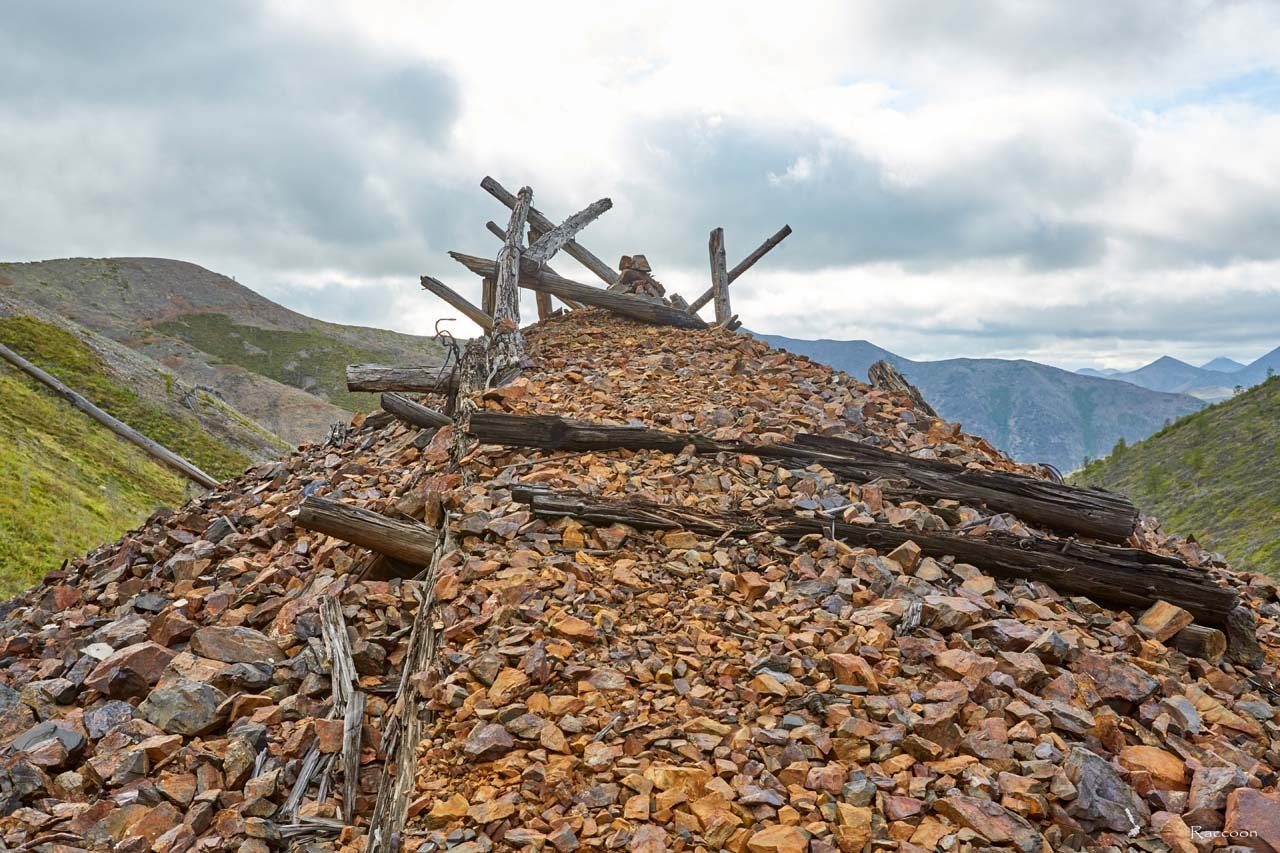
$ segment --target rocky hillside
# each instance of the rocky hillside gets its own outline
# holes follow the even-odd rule
[[[728,850],[737,853],[970,850],[1197,850],[1190,827],[1215,828],[1280,848],[1279,602],[1275,582],[1222,567],[1199,548],[1140,523],[1125,550],[1172,566],[1216,597],[1239,600],[1227,659],[1211,628],[1174,605],[1115,606],[1107,585],[1088,598],[944,552],[1004,533],[1065,552],[1081,547],[1011,516],[952,499],[904,500],[889,483],[843,481],[821,465],[738,452],[525,450],[466,443],[451,425],[435,432],[359,416],[345,447],[310,447],[246,474],[88,555],[0,609],[0,839],[8,848],[185,851],[194,849],[392,851]],[[722,330],[676,332],[577,310],[539,325],[528,334],[534,369],[473,401],[482,409],[661,428],[762,443],[813,433],[859,440],[900,455],[1034,477],[984,442],[826,367]],[[322,497],[444,533],[428,566],[395,564],[296,523],[305,496]],[[517,488],[585,493],[592,501],[656,502],[681,524],[538,514]],[[727,513],[813,521],[807,536],[762,529],[699,530],[693,519]],[[835,526],[890,527],[913,540],[893,549],[850,544]]]
[[[979,359],[912,361],[864,341],[806,340],[761,334],[772,345],[810,357],[859,377],[865,377],[868,366],[885,358],[908,378],[942,416],[962,423],[967,431],[983,436],[1019,461],[1048,463],[1065,472],[1079,468],[1086,460],[1107,454],[1119,438],[1131,443],[1152,434],[1177,418],[1201,408],[1204,402],[1188,395],[1156,392],[1130,384],[1071,372],[1025,360]]]
[[[1211,548],[1222,551],[1235,565],[1280,576],[1280,378],[1272,378],[1240,395],[1185,418],[1136,445],[1119,448],[1108,457],[1092,463],[1076,475],[1076,481],[1127,493],[1146,511],[1160,519],[1169,531],[1194,536]]]
[[[0,264],[0,294],[10,293],[148,356],[183,382],[206,388],[262,426],[294,444],[320,439],[332,424],[349,418],[352,412],[377,406],[375,396],[348,393],[345,384],[345,365],[360,362],[415,364],[439,360],[439,348],[428,339],[382,330],[322,322],[288,310],[228,278],[187,262],[150,258],[75,259]]]

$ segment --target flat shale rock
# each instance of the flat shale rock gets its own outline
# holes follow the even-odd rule
[[[1204,852],[1191,827],[1230,831],[1234,849],[1275,850],[1280,743],[1277,688],[1280,604],[1273,581],[1232,572],[1198,547],[1142,520],[1129,545],[1179,557],[1238,593],[1263,655],[1217,664],[1188,658],[1172,646],[1188,615],[1167,604],[1125,613],[1034,581],[999,580],[974,565],[924,556],[913,541],[893,549],[855,548],[817,533],[798,540],[537,517],[510,497],[516,485],[582,492],[608,499],[637,498],[710,514],[793,515],[894,524],[911,533],[1054,535],[959,500],[905,500],[895,483],[843,481],[822,466],[744,454],[606,450],[578,453],[469,445],[455,467],[452,426],[430,434],[383,416],[356,416],[347,433],[257,468],[73,562],[0,611],[0,846],[34,850],[370,852],[369,823],[391,744],[406,733],[400,713],[420,700],[403,851],[729,851],[733,853],[1109,850]],[[979,439],[833,370],[725,330],[687,332],[644,326],[591,310],[570,312],[526,330],[532,364],[515,380],[472,401],[486,409],[703,433],[724,441],[781,442],[803,433],[846,437],[875,447],[979,470],[1034,474]],[[310,494],[449,529],[433,577],[402,576],[361,548],[293,525],[299,502]],[[338,602],[366,707],[354,760],[355,826],[342,828],[346,732],[320,615],[327,600]],[[434,602],[417,625],[432,635],[434,658],[404,673],[421,601]],[[290,797],[308,766],[316,773]]]

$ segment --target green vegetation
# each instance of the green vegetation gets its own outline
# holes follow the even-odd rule
[[[350,411],[363,411],[377,406],[376,395],[349,392],[346,388],[345,366],[352,363],[375,362],[402,363],[403,357],[393,350],[383,351],[349,344],[320,330],[302,332],[265,329],[236,323],[228,316],[218,313],[199,313],[151,326],[154,331],[182,340],[209,355],[217,362],[234,364],[283,383],[312,393]]]
[[[7,597],[39,579],[45,572],[140,523],[156,508],[184,500],[184,478],[157,463],[8,365],[0,363],[0,444],[0,566],[0,597]]]
[[[224,478],[236,475],[251,463],[246,456],[221,444],[206,433],[194,417],[184,418],[172,415],[122,385],[112,376],[96,353],[72,332],[27,316],[0,317],[0,340],[32,362],[43,368],[112,415],[192,462],[215,477]]]
[[[1233,398],[1180,419],[1145,440],[1127,447],[1119,442],[1111,457],[1091,462],[1071,478],[1074,482],[1103,487],[1130,495],[1142,509],[1160,519],[1168,532],[1194,536],[1207,546],[1224,553],[1235,567],[1280,576],[1280,378],[1273,378]]]

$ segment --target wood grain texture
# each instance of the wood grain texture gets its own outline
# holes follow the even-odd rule
[[[717,227],[710,232],[709,243],[709,251],[715,319],[716,325],[726,325],[730,322],[732,315],[728,291],[727,263],[723,228]]]
[[[346,367],[346,379],[349,391],[377,392],[446,393],[456,387],[456,377],[452,371],[441,376],[440,365],[432,365],[401,367],[370,364],[353,364]]]
[[[868,370],[868,379],[874,388],[892,393],[900,393],[907,396],[915,410],[930,417],[938,417],[937,413],[925,399],[919,390],[905,379],[900,372],[888,362],[882,359],[872,364]]]
[[[437,535],[434,530],[418,522],[390,518],[375,512],[317,496],[308,496],[300,503],[295,525],[326,534],[413,565],[424,566],[429,563],[436,544]]]
[[[541,518],[572,517],[603,525],[619,523],[642,529],[684,529],[711,536],[768,533],[792,540],[814,533],[885,553],[911,540],[925,556],[970,564],[995,577],[1046,582],[1065,595],[1082,595],[1136,612],[1162,599],[1183,607],[1206,625],[1223,625],[1238,603],[1236,591],[1216,584],[1206,573],[1175,558],[1135,549],[989,533],[982,536],[908,531],[883,523],[854,525],[827,519],[780,515],[759,518],[742,514],[711,515],[682,508],[641,501],[610,500],[569,492],[553,492],[527,487],[513,488],[513,499],[528,505]]]
[[[544,231],[526,251],[525,257],[533,263],[544,264],[588,225],[612,207],[612,201],[607,197],[599,200],[569,217],[552,229]]]
[[[525,354],[524,340],[520,330],[519,287],[526,221],[532,202],[532,188],[525,186],[519,191],[507,228],[503,246],[496,259],[494,323],[490,336],[490,359],[494,365],[503,366],[522,364]]]
[[[627,295],[619,294],[563,278],[530,264],[522,267],[519,286],[526,289],[544,292],[582,304],[604,308],[618,314],[644,322],[690,329],[705,329],[708,325],[697,317],[679,309]],[[450,256],[481,277],[489,276],[495,273],[493,260],[450,251]]]
[[[698,434],[637,427],[595,424],[558,417],[485,412],[473,416],[469,429],[480,442],[561,450],[654,449],[677,454],[690,445],[699,453],[746,453],[769,458],[794,458],[807,464],[818,462],[839,477],[861,483],[877,480],[905,481],[906,485],[893,493],[924,500],[952,498],[974,505],[983,505],[996,512],[1009,512],[1031,523],[1073,535],[1080,535],[1121,543],[1132,533],[1138,517],[1137,508],[1124,496],[1101,490],[1072,486],[1004,472],[974,470],[941,460],[923,460],[845,439],[800,434],[790,443],[766,445],[720,441]]]
[[[577,260],[607,284],[616,283],[619,274],[607,264],[575,241],[570,239],[562,248],[565,253]],[[491,177],[486,176],[481,183],[481,187],[509,208],[514,206],[517,197],[504,188],[501,184]],[[536,208],[530,208],[528,221],[537,230],[544,233],[555,228],[555,223]]]
[[[211,489],[219,486],[219,481],[187,460],[104,411],[50,374],[30,362],[6,346],[0,343],[0,357],[43,384],[75,408],[87,415],[116,435],[140,448],[150,456],[178,471],[194,482]]]

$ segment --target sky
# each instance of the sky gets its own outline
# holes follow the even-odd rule
[[[643,251],[664,285],[691,298],[709,285],[707,233],[723,225],[731,266],[785,223],[795,233],[732,286],[733,308],[750,330],[807,338],[866,339],[911,358],[1023,357],[1064,366],[1135,367],[1166,353],[1199,364],[1221,354],[1247,362],[1280,344],[1280,3],[1242,0],[1014,0],[762,3],[303,1],[18,0],[5,6],[0,34],[0,260],[152,255],[198,262],[310,316],[425,334],[455,312],[419,289],[418,275],[431,274],[478,302],[479,283],[445,253],[496,254],[485,220],[506,221],[507,211],[478,187],[486,174],[512,189],[532,185],[535,205],[556,221],[606,195],[615,206],[582,234],[582,242],[607,261]],[[569,278],[597,281],[571,258],[557,257],[552,266]],[[475,330],[461,319],[450,326],[464,336]]]

